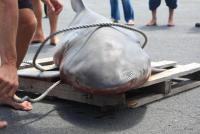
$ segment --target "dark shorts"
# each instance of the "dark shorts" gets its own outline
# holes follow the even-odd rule
[[[161,0],[149,0],[149,6],[150,10],[155,10],[160,6],[161,2]],[[176,9],[177,7],[177,0],[165,0],[167,6],[171,9]]]
[[[32,1],[30,0],[18,0],[18,5],[19,9],[28,8],[32,9]]]

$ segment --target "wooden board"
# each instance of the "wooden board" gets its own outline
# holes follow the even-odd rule
[[[58,86],[51,92],[50,92],[49,96],[53,96],[62,99],[64,99],[78,102],[90,104],[98,106],[107,106],[124,105],[125,103],[125,95],[123,94],[119,95],[107,96],[101,96],[95,95],[95,96],[85,93],[79,91],[65,84],[62,84]],[[53,84],[53,82],[43,81],[34,79],[20,78],[20,90],[21,90],[34,93],[42,93],[49,87]]]
[[[175,67],[177,63],[178,62],[172,61],[160,61],[158,62],[151,62],[151,66],[154,68],[168,68]]]
[[[184,65],[174,68],[166,70],[166,71],[156,74],[150,77],[148,81],[143,85],[140,87],[145,87],[151,85],[162,82],[162,81],[166,81],[174,78],[180,77],[185,75],[192,74],[192,73],[200,71],[200,64],[196,63],[191,63],[193,64]]]
[[[158,93],[160,92],[154,93],[156,92],[148,93],[144,93],[136,94],[130,98],[128,98],[126,103],[127,105],[127,107],[131,108],[135,108],[143,105],[148,104],[155,101],[169,97],[185,91],[195,88],[199,86],[200,86],[200,81],[193,81],[195,82],[191,82],[185,85],[179,86],[181,87],[172,88],[168,94],[160,93],[162,92]],[[157,86],[155,85],[154,85],[155,87]],[[146,90],[148,90],[147,88]]]
[[[39,59],[38,58],[37,63],[43,65],[48,65],[53,64],[53,57],[48,57],[50,58],[45,58]],[[33,61],[31,60],[27,60],[29,61],[25,61],[20,65],[20,69],[28,68],[32,67],[32,65]]]
[[[133,89],[123,94],[119,95],[106,96],[94,95],[89,94],[81,92],[68,85],[64,84],[59,85],[58,87],[49,94],[49,96],[53,96],[59,98],[78,102],[90,104],[102,107],[107,106],[123,106],[133,108],[141,106],[152,102],[158,100],[168,97],[187,90],[200,86],[200,78],[195,76],[200,76],[200,64],[196,63],[189,64],[185,65],[176,65],[177,63],[173,61],[161,61],[159,62],[152,62],[152,66],[160,68],[166,68],[167,70],[163,72],[152,75],[146,83],[137,89]],[[43,80],[21,77],[20,78],[20,89],[26,91],[34,93],[41,93],[45,91],[49,87],[54,83],[47,80]],[[46,63],[43,59],[41,64],[45,65],[52,64],[48,59]],[[30,67],[26,66],[21,69],[26,68],[31,69]]]

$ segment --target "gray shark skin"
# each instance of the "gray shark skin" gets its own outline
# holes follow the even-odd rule
[[[136,88],[144,83],[149,77],[151,73],[150,58],[141,47],[141,45],[135,33],[126,29],[114,27],[104,27],[100,28],[93,28],[81,29],[69,32],[66,32],[61,40],[62,42],[57,46],[57,50],[54,56],[54,60],[55,64],[59,67],[60,71],[60,77],[63,82],[68,84],[81,91],[93,94],[117,94],[125,92],[131,89]],[[110,20],[92,11],[85,6],[83,0],[71,0],[72,7],[76,14],[69,27],[89,24],[102,23],[110,23]]]

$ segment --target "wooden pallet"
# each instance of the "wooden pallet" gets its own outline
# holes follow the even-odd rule
[[[49,94],[49,96],[53,96],[59,98],[78,102],[85,103],[102,107],[111,106],[120,106],[124,107],[135,108],[152,102],[158,100],[171,96],[196,87],[200,86],[200,64],[196,63],[189,64],[185,65],[177,65],[177,63],[173,61],[162,61],[158,62],[152,62],[152,66],[160,68],[166,68],[167,70],[163,72],[152,75],[146,83],[137,89],[133,89],[123,94],[109,96],[93,95],[81,92],[65,84],[60,85]],[[33,93],[42,93],[50,86],[54,83],[52,80],[46,80],[21,77],[20,78],[20,88],[21,90]],[[24,64],[21,68],[21,72],[25,68],[27,72],[31,70],[32,72],[37,71],[29,65]],[[52,58],[48,59],[43,59],[39,62],[44,65],[52,64]]]

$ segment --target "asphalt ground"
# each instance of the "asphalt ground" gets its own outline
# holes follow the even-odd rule
[[[101,133],[110,134],[200,134],[200,88],[196,88],[194,89],[166,99],[159,101],[134,109],[127,109],[106,113],[102,113],[96,107],[78,103],[55,99],[47,99],[39,103],[33,104],[34,109],[29,112],[16,111],[6,107],[0,107],[0,118],[3,119],[8,120],[9,126],[5,129],[0,130],[0,134],[103,134]],[[136,27],[142,30],[147,34],[149,41],[145,50],[150,56],[153,61],[168,60],[176,61],[180,64],[185,64],[195,62],[200,63],[200,29],[194,27],[195,22],[200,22],[200,0],[180,0],[175,15],[176,27],[166,27],[167,22],[168,10],[165,5],[164,0],[158,11],[158,27],[146,27],[145,25],[149,20],[151,15],[148,9],[148,0],[134,0],[132,1],[135,11]],[[108,0],[85,0],[85,3],[93,10],[109,18],[110,16],[110,8]],[[69,0],[64,0],[64,10],[61,15],[59,21],[59,29],[66,28],[75,14],[72,10]],[[55,50],[53,46],[46,45],[41,57],[48,57],[52,55]],[[25,59],[31,59],[39,45],[40,44],[31,45]],[[44,19],[44,31],[48,36],[49,30],[49,26],[48,19]],[[124,23],[122,18],[122,23]]]

